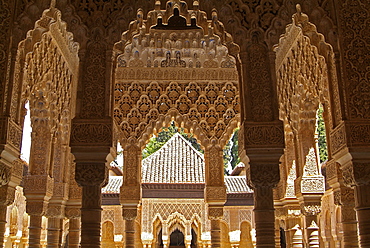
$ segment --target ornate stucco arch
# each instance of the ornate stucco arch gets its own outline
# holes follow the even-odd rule
[[[340,195],[342,191],[346,191],[346,198],[341,198],[351,205],[354,200],[351,196],[351,189],[343,189],[343,183],[335,182],[337,171],[337,164],[333,157],[338,148],[335,135],[329,136],[338,125],[342,116],[339,98],[339,88],[333,50],[332,46],[325,42],[324,36],[317,32],[316,26],[308,21],[308,16],[301,12],[301,7],[297,4],[297,13],[293,15],[293,23],[287,26],[286,33],[280,38],[279,45],[275,48],[276,54],[276,68],[279,96],[280,118],[285,122],[285,138],[287,145],[285,156],[284,165],[290,173],[286,175],[289,179],[294,173],[291,171],[296,164],[296,172],[294,185],[286,187],[296,188],[289,198],[297,198],[299,202],[301,211],[305,218],[305,226],[304,235],[309,238],[315,226],[319,221],[320,212],[322,207],[321,196],[325,190],[323,177],[321,173],[321,167],[318,161],[318,154],[315,138],[317,111],[321,103],[323,107],[328,149],[328,160],[323,168],[326,172],[327,179],[335,185],[336,194]],[[354,226],[350,224],[343,224],[343,228],[349,230]],[[326,213],[324,213],[322,219],[325,219]],[[328,233],[328,240],[331,240],[330,236]],[[314,227],[310,229],[310,225]]]
[[[15,70],[11,104],[10,105],[10,117],[12,121],[23,127],[25,112],[25,103],[29,102],[32,131],[31,155],[27,175],[24,179],[24,192],[27,199],[27,212],[30,216],[30,223],[34,226],[40,226],[42,216],[49,217],[48,228],[60,228],[61,219],[65,217],[64,211],[68,197],[68,191],[71,169],[71,156],[69,146],[71,120],[75,114],[79,60],[78,55],[79,45],[73,39],[73,35],[67,31],[66,24],[61,17],[61,12],[53,6],[45,10],[42,16],[36,23],[34,28],[27,33],[27,38],[19,43],[15,64]],[[40,240],[40,232],[35,228],[30,230],[30,244],[38,244]],[[50,243],[56,242],[50,239]],[[56,237],[58,241],[59,234]]]
[[[238,54],[239,48],[232,40],[231,36],[225,32],[223,25],[218,20],[216,11],[212,11],[212,20],[208,20],[205,12],[200,11],[196,2],[194,2],[194,10],[189,10],[185,1],[174,0],[167,2],[165,11],[160,9],[160,1],[156,2],[155,10],[149,12],[145,21],[141,8],[137,13],[137,19],[131,23],[127,32],[123,33],[121,41],[115,44],[115,75],[114,106],[113,113],[117,130],[117,138],[121,143],[124,150],[124,178],[121,190],[121,203],[124,209],[124,216],[135,216],[137,204],[140,200],[141,166],[141,150],[152,135],[163,127],[174,121],[179,125],[192,132],[205,150],[206,184],[205,195],[210,207],[209,217],[217,221],[222,217],[222,206],[226,199],[226,189],[223,182],[222,149],[227,142],[233,131],[238,125],[240,116],[239,83],[238,70],[240,66]]]

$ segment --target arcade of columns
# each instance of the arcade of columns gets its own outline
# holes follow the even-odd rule
[[[288,240],[294,236],[297,224],[302,228],[305,246],[315,247],[318,241],[328,247],[334,244],[339,247],[370,247],[370,198],[367,189],[370,183],[370,133],[369,86],[370,64],[369,58],[370,2],[357,0],[298,1],[277,0],[255,1],[239,0],[187,2],[176,0],[165,3],[150,1],[122,1],[32,0],[11,2],[0,0],[1,27],[0,32],[1,132],[0,183],[0,244],[4,238],[7,206],[13,203],[16,187],[23,180],[24,193],[27,200],[26,210],[29,217],[29,247],[40,247],[42,215],[48,218],[47,235],[48,247],[60,247],[63,219],[69,218],[69,247],[100,247],[101,217],[101,187],[107,183],[109,164],[115,156],[115,145],[119,140],[124,148],[124,180],[120,197],[125,223],[125,247],[136,247],[134,233],[140,232],[137,218],[140,204],[140,180],[141,150],[151,135],[173,120],[193,132],[205,150],[206,180],[205,196],[211,221],[211,247],[221,247],[220,221],[226,196],[223,180],[222,149],[235,127],[240,123],[239,154],[247,166],[247,177],[255,195],[254,213],[257,247],[279,246],[279,228],[284,229]],[[315,137],[316,113],[320,103],[324,109],[329,157],[324,169],[319,167]],[[24,164],[19,158],[26,101],[29,102],[32,130],[31,154],[28,171],[23,172]],[[342,232],[332,235],[330,214],[336,216]],[[321,169],[326,171],[326,183],[321,175]]]

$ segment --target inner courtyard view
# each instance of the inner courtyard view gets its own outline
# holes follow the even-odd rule
[[[80,248],[120,247],[129,248],[233,248],[310,247],[325,248],[370,247],[370,1],[363,0],[15,0],[0,0],[0,247],[18,248]]]

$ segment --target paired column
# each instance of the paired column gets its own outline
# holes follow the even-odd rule
[[[355,240],[353,226],[354,223],[348,223],[346,227],[351,235],[346,239],[346,243],[354,246],[357,241],[360,247],[370,247],[370,190],[369,192],[370,184],[370,169],[369,162],[370,160],[369,153],[361,151],[362,149],[351,148],[351,153],[346,153],[336,160],[340,163],[343,176],[343,181],[346,186],[352,186],[354,190],[355,209],[357,216],[358,240]],[[344,210],[350,211],[350,209],[346,209]],[[343,192],[348,192],[348,190]],[[346,213],[345,211],[342,215]]]
[[[48,217],[47,236],[47,248],[56,248],[61,247],[61,236],[63,228],[63,218],[62,218],[58,216],[56,217]]]
[[[100,238],[101,228],[101,214],[102,210],[101,205],[102,202],[101,189],[108,181],[108,166],[115,156],[115,151],[110,147],[113,147],[113,122],[111,118],[101,119],[79,119],[75,118],[72,122],[71,140],[70,141],[71,151],[75,159],[75,180],[82,189],[81,212],[81,248],[100,248],[101,244]],[[75,195],[74,200],[75,202],[79,196]],[[67,207],[71,204],[68,202]]]
[[[355,193],[356,205],[355,207],[357,215],[358,222],[359,238],[359,242],[361,247],[370,247],[370,191],[369,193],[370,186],[370,182],[366,184],[362,184],[355,186]],[[370,171],[368,168],[368,177]],[[370,164],[369,164],[365,166],[370,166]]]
[[[65,206],[66,198],[65,200],[66,195],[65,195],[67,184],[63,183],[54,183],[54,193],[53,197],[49,201],[48,208],[45,215],[48,219],[47,234],[47,248],[56,248],[61,247],[62,238],[63,232],[63,220],[65,216]]]
[[[273,188],[277,185],[280,180],[280,168],[279,170],[280,159],[284,152],[284,130],[280,121],[267,123],[245,122],[242,125],[239,132],[239,153],[241,160],[246,164],[247,174],[247,182],[254,190],[254,215],[256,231],[256,248],[269,247],[275,247],[275,216],[273,192]]]

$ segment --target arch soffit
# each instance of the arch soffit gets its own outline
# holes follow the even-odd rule
[[[175,212],[168,216],[167,220],[166,220],[168,228],[168,233],[170,234],[177,229],[181,232],[182,232],[184,236],[187,235],[186,232],[186,225],[188,222],[185,217],[181,214],[177,212]]]
[[[221,145],[225,145],[239,121],[239,105],[238,76],[236,68],[236,60],[239,49],[237,45],[232,42],[231,36],[222,29],[223,33],[218,36],[220,23],[216,18],[217,12],[213,13],[214,17],[212,21],[207,20],[205,13],[198,10],[189,11],[183,6],[180,14],[186,19],[187,23],[191,23],[190,19],[196,17],[198,21],[194,29],[166,30],[154,29],[158,15],[164,20],[170,16],[171,10],[162,10],[156,9],[148,13],[148,18],[144,21],[142,10],[138,9],[137,20],[131,23],[128,31],[122,35],[122,41],[115,44],[115,53],[117,57],[114,116],[121,130],[120,141],[123,143],[131,138],[139,141],[140,147],[144,146],[154,132],[174,121],[194,134],[204,148],[210,145],[212,140],[218,140]],[[168,1],[176,6],[187,3],[180,1]],[[161,111],[162,107],[166,111]],[[184,85],[183,80],[187,81]]]
[[[43,12],[42,16],[35,24],[35,28],[27,32],[27,38],[19,43],[16,61],[15,78],[14,89],[22,87],[21,105],[28,99],[30,103],[31,117],[40,115],[44,117],[45,113],[51,110],[41,109],[37,103],[42,98],[38,99],[36,92],[41,92],[45,99],[43,101],[46,108],[56,103],[51,103],[59,98],[60,103],[56,106],[59,110],[61,115],[59,120],[62,125],[63,132],[67,131],[67,119],[72,117],[74,108],[76,93],[79,60],[78,56],[79,44],[73,40],[73,34],[67,31],[66,24],[61,18],[61,13],[58,9],[51,7]],[[18,118],[22,118],[17,111],[19,102],[16,102],[19,98],[17,90],[14,90],[11,108],[11,116],[18,120]],[[25,73],[20,73],[23,68],[25,64]],[[57,49],[59,54],[54,54]],[[57,87],[56,81],[59,82]],[[33,95],[37,97],[30,97]]]
[[[11,105],[11,117],[23,127],[23,108],[26,101],[29,100],[32,126],[40,125],[39,128],[35,128],[34,131],[39,133],[40,141],[44,138],[45,130],[43,127],[47,126],[61,135],[61,140],[66,145],[69,141],[68,135],[70,119],[73,117],[77,86],[77,80],[79,60],[78,56],[79,44],[73,40],[73,34],[67,31],[66,24],[61,17],[61,13],[58,9],[51,7],[43,12],[42,16],[35,24],[34,29],[28,31],[26,38],[18,44],[18,48],[15,66],[14,88]],[[33,165],[29,168],[37,169]]]
[[[161,225],[162,225],[163,221],[163,220],[162,216],[158,213],[156,213],[152,220],[152,224],[154,228],[155,226],[155,228]]]
[[[323,102],[328,109],[330,109],[330,96],[328,92],[328,84],[327,63],[331,63],[333,54],[331,45],[325,42],[323,35],[317,32],[315,25],[309,22],[307,15],[300,12],[300,7],[298,7],[297,13],[293,15],[293,23],[286,26],[286,32],[281,37],[278,45],[273,49],[276,53],[276,68],[279,94],[280,98],[280,117],[283,118],[287,117],[289,121],[288,125],[295,133],[299,127],[299,121],[297,117],[303,118],[304,117],[314,119],[316,118],[316,112],[319,102]],[[279,82],[284,82],[289,79],[287,72],[291,66],[297,66],[301,68],[299,74],[297,74],[297,80],[293,80],[297,85],[285,89]],[[302,59],[306,59],[309,66],[316,64],[316,68],[304,68],[300,61],[297,62],[297,56],[302,56]],[[306,69],[314,74],[302,76],[305,69]],[[303,55],[309,50],[312,56],[308,57]],[[299,109],[306,109],[301,114]],[[295,93],[289,92],[289,89],[296,91]],[[302,98],[296,96],[306,96]],[[309,104],[312,108],[308,109]],[[288,102],[292,103],[287,105]]]

